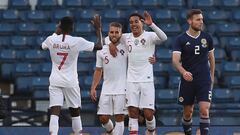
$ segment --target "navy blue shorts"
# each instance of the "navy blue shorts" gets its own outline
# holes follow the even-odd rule
[[[187,82],[183,80],[180,82],[179,89],[178,103],[182,105],[193,105],[196,99],[197,102],[204,101],[211,102],[212,95],[211,86],[211,82],[207,81],[202,82],[196,81],[191,82]]]

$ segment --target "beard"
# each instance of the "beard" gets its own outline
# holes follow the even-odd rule
[[[110,41],[114,44],[118,43],[120,39],[119,37],[118,39],[116,38],[118,40],[112,40],[114,39],[110,37]]]
[[[191,28],[195,31],[201,31],[202,29],[202,27],[199,27],[201,28],[191,26]]]

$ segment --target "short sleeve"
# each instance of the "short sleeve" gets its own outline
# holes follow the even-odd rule
[[[48,46],[50,46],[50,37],[48,37],[43,41],[41,46],[43,50],[45,50],[49,48]]]
[[[99,50],[98,52],[97,50],[96,57],[96,67],[103,67],[103,61],[101,55],[101,50]]]
[[[94,43],[86,40],[83,38],[79,37],[77,38],[77,42],[78,50],[81,51],[93,51],[94,45]]]
[[[208,39],[208,51],[212,51],[214,48],[213,44],[213,40],[211,36],[209,34]]]
[[[180,41],[180,37],[177,37],[175,41],[173,42],[172,47],[172,51],[174,52],[181,53],[182,51],[181,42]]]

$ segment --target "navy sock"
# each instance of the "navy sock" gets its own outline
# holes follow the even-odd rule
[[[201,135],[209,135],[210,120],[209,118],[200,118],[200,131]]]
[[[191,135],[192,133],[192,119],[188,120],[185,120],[183,117],[182,119],[182,126],[184,130],[185,135]]]

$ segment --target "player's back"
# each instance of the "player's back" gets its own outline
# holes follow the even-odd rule
[[[53,35],[48,37],[48,38],[42,43],[47,45],[49,50],[50,50],[50,54],[52,62],[52,71],[50,77],[50,85],[54,85],[64,87],[78,85],[77,65],[77,61],[79,53],[79,51],[92,51],[93,49],[94,44],[91,42],[89,42],[84,39],[80,37],[73,37],[69,35],[65,35],[64,42],[63,40],[63,36],[62,34],[60,35]]]

